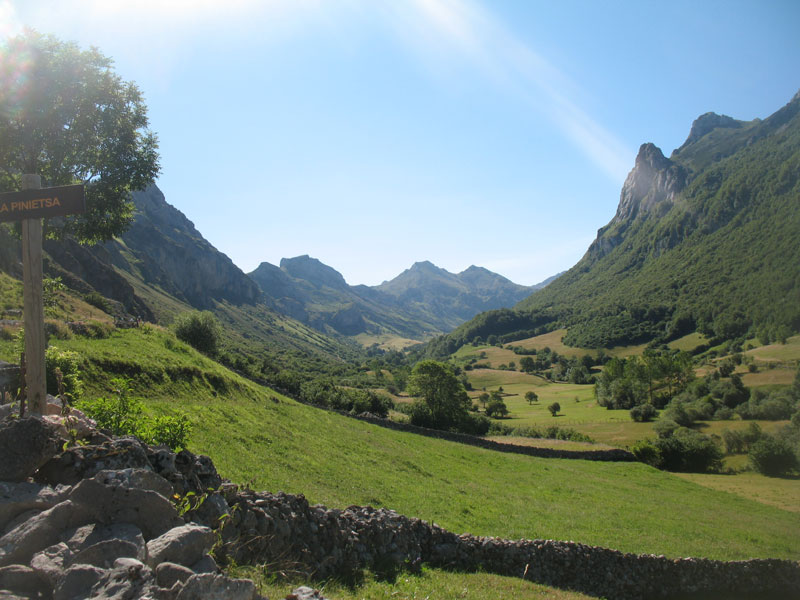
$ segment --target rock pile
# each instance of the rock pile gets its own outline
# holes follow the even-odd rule
[[[4,480],[0,487],[0,598],[143,598],[184,600],[198,598],[259,599],[254,583],[223,576],[209,550],[213,544],[216,558],[246,564],[266,564],[311,578],[344,577],[368,569],[387,575],[402,569],[416,570],[423,564],[467,571],[483,570],[616,599],[665,598],[718,594],[736,598],[759,593],[767,597],[794,597],[800,589],[800,563],[782,560],[755,560],[731,562],[631,554],[569,542],[534,540],[509,540],[452,533],[432,524],[388,510],[354,506],[341,510],[311,504],[301,495],[252,491],[223,480],[208,457],[149,447],[132,438],[111,439],[95,432],[89,444],[60,451],[53,428],[37,418],[0,422],[0,447]],[[6,464],[6,449],[15,448],[14,432],[31,434],[44,449],[23,465]],[[197,500],[181,515],[169,498],[188,496]],[[320,598],[312,589],[298,589],[289,598]]]

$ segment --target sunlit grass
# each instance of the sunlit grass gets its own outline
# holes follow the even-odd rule
[[[336,600],[400,600],[449,599],[478,600],[511,598],[522,600],[589,600],[593,597],[575,592],[559,590],[513,577],[507,577],[485,573],[463,573],[434,569],[425,569],[418,575],[402,573],[393,581],[379,581],[368,576],[365,581],[357,585],[347,585],[335,581],[305,584],[319,590],[324,597]],[[231,575],[255,579],[261,593],[271,598],[284,598],[302,583],[297,581],[290,582],[276,581],[270,572],[264,573],[263,568],[235,568]]]

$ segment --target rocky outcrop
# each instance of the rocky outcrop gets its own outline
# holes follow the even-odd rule
[[[69,599],[76,598],[232,599],[253,600],[259,597],[252,582],[222,576],[209,550],[213,544],[215,558],[244,564],[272,564],[277,570],[288,568],[311,579],[356,575],[366,568],[389,575],[403,569],[416,570],[423,564],[466,571],[481,571],[520,577],[549,585],[622,600],[712,595],[789,597],[800,588],[800,563],[783,560],[718,561],[631,554],[569,542],[542,540],[510,540],[453,533],[433,524],[388,510],[353,506],[343,510],[310,504],[302,495],[251,491],[222,480],[208,457],[146,446],[134,439],[119,439],[70,449],[58,454],[36,472],[38,481],[0,482],[0,597]],[[299,587],[289,598],[322,598],[315,590]],[[169,498],[175,494],[186,511],[180,514]]]
[[[251,280],[225,255],[212,246],[180,211],[166,202],[163,194],[154,184],[145,190],[132,194],[136,209],[134,224],[121,237],[127,251],[133,253],[136,259],[135,269],[140,273],[146,283],[167,284],[176,291],[175,295],[197,308],[209,308],[214,300],[219,301],[225,300],[235,304],[252,304],[258,301],[261,295],[257,285]],[[120,251],[119,245],[109,251]]]
[[[682,146],[675,151],[677,155],[683,148],[697,141],[715,129],[719,128],[734,129],[738,129],[742,127],[744,123],[725,115],[720,115],[713,112],[708,112],[698,117],[692,124],[689,135]]]
[[[339,272],[315,258],[305,255],[292,258],[283,258],[280,262],[280,269],[291,277],[304,280],[317,287],[330,287],[335,289],[346,290],[348,286],[344,278]]]
[[[689,174],[685,168],[665,157],[660,149],[651,143],[646,143],[641,146],[633,168],[627,177],[622,188],[618,208],[614,218],[605,226],[599,230],[597,237],[587,250],[587,256],[596,259],[608,254],[612,249],[621,244],[629,228],[636,222],[644,218],[657,219],[664,215],[675,203],[679,195],[687,185]]]
[[[92,598],[113,598],[175,600],[222,598],[229,600],[256,600],[260,598],[252,581],[229,578],[221,574],[209,552],[218,537],[211,528],[195,523],[186,523],[171,500],[175,490],[171,482],[156,473],[149,457],[168,475],[182,466],[184,474],[172,478],[190,488],[206,483],[204,461],[193,456],[168,460],[133,439],[115,440],[58,454],[52,446],[58,430],[41,418],[6,419],[0,423],[0,447],[5,464],[11,445],[21,442],[21,434],[30,434],[30,442],[19,450],[29,452],[32,444],[40,446],[33,461],[14,461],[13,482],[5,471],[0,486],[0,597],[66,600]],[[75,482],[71,486],[46,481],[54,476]],[[45,455],[51,458],[46,469],[37,469]],[[29,477],[35,474],[42,482],[32,482]],[[70,475],[57,472],[60,464]]]
[[[149,286],[200,309],[212,308],[215,302],[227,301],[233,304],[255,304],[262,300],[261,289],[225,255],[212,246],[179,210],[167,203],[162,192],[153,184],[144,190],[131,193],[136,215],[130,228],[118,238],[90,247],[80,245],[71,239],[44,242],[48,256],[47,269],[49,275],[61,277],[70,288],[82,293],[97,292],[122,304],[127,313],[154,321],[156,316],[144,297],[130,282],[138,280],[142,286]]]

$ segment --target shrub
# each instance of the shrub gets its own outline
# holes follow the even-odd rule
[[[135,434],[148,444],[157,445],[165,445],[174,450],[183,449],[187,447],[189,435],[191,431],[191,423],[185,415],[175,416],[160,415],[150,420],[145,420],[142,424],[142,426]]]
[[[48,338],[53,338],[61,340],[69,339],[72,337],[72,333],[69,327],[63,322],[51,319],[49,319],[44,322],[45,333]]]
[[[83,387],[80,377],[80,370],[81,356],[76,352],[67,350],[63,351],[52,345],[45,350],[45,365],[47,389],[47,393],[54,396],[59,393],[57,379],[55,372],[56,368],[60,369],[62,375],[65,393],[72,401],[81,398]]]
[[[177,337],[197,350],[209,356],[216,356],[221,336],[221,326],[215,316],[209,311],[192,311],[181,315],[175,320],[174,330]]]
[[[663,416],[654,424],[653,429],[660,439],[671,436],[680,426],[674,421]]]
[[[748,445],[745,437],[742,432],[738,431],[726,429],[722,431],[722,437],[727,453],[732,454],[739,454],[744,452]]]
[[[637,422],[648,422],[654,419],[657,415],[657,410],[650,403],[646,403],[634,407],[630,410],[631,418]]]
[[[159,416],[152,418],[145,415],[142,402],[130,396],[131,391],[130,382],[124,378],[111,379],[112,390],[116,397],[109,398],[102,397],[91,401],[80,401],[77,407],[97,422],[98,427],[108,429],[115,435],[134,435],[147,444],[166,445],[173,450],[186,448],[191,430],[191,424],[186,416]]]
[[[736,413],[740,415],[742,419],[781,420],[790,418],[795,409],[795,401],[790,390],[786,390],[773,392],[766,396],[762,393],[757,392],[752,394],[749,401],[736,407]]]
[[[748,456],[750,462],[755,470],[765,475],[772,476],[782,476],[787,475],[793,471],[800,469],[800,464],[793,448],[787,441],[765,434],[751,446]]]
[[[669,471],[688,472],[698,472],[717,471],[721,468],[723,455],[721,451],[713,439],[706,435],[687,428],[679,428],[671,436],[656,439],[654,444],[660,454],[660,462],[659,467]]]
[[[108,302],[104,296],[96,291],[91,291],[93,292],[88,293],[83,296],[84,301],[93,306],[101,310],[106,313],[110,314],[112,310]]]
[[[71,322],[68,324],[71,331],[76,335],[96,339],[104,339],[109,337],[114,328],[113,324],[101,321],[93,320],[86,322]]]
[[[734,411],[727,406],[723,406],[716,410],[713,416],[713,420],[731,420],[734,415]]]
[[[645,439],[637,441],[631,449],[631,450],[638,461],[657,467],[661,464],[661,455],[656,445],[651,440]]]

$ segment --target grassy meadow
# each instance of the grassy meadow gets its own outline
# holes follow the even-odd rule
[[[349,586],[333,581],[317,586],[326,597],[341,600],[411,600],[456,598],[466,600],[483,600],[487,598],[522,598],[530,600],[590,600],[594,597],[576,592],[552,588],[513,577],[500,576],[487,573],[464,573],[424,568],[420,575],[401,574],[393,581],[381,581],[369,578],[358,586]],[[265,573],[261,568],[237,568],[233,575],[254,579],[262,593],[271,598],[283,598],[292,592],[298,583],[278,580],[270,573]]]
[[[709,488],[638,463],[597,463],[575,460],[542,459],[502,453],[384,429],[301,404],[242,379],[178,341],[168,331],[150,326],[132,330],[118,330],[105,340],[78,338],[58,341],[59,346],[79,352],[83,356],[87,397],[104,393],[109,376],[124,374],[133,380],[135,392],[153,413],[187,414],[193,423],[190,449],[210,455],[223,475],[261,489],[305,494],[311,502],[337,507],[359,504],[382,506],[438,523],[452,531],[512,538],[547,538],[578,541],[634,552],[733,559],[756,557],[800,558],[800,514]],[[0,343],[1,354],[8,354],[10,341]],[[658,498],[657,502],[643,503],[642,498]]]

